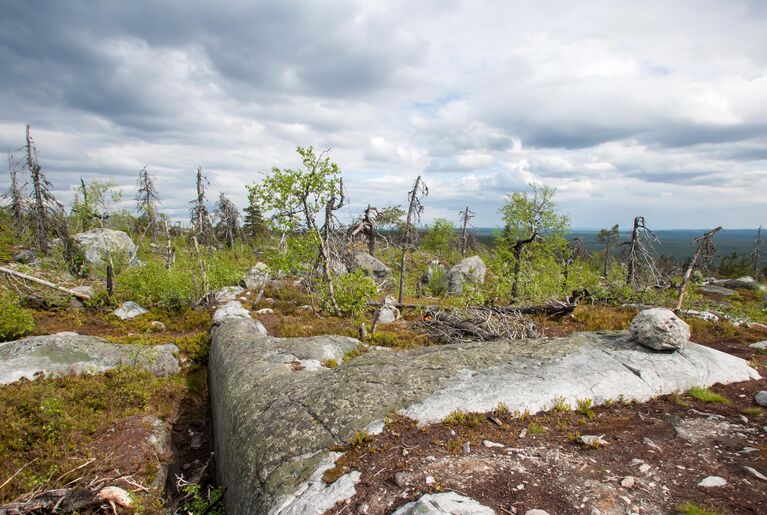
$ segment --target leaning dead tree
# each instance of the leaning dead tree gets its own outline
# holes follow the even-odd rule
[[[210,214],[206,206],[205,187],[208,182],[207,178],[203,176],[202,168],[198,167],[196,175],[196,187],[197,195],[196,199],[191,202],[193,206],[190,211],[193,233],[199,244],[209,246],[213,244],[215,240],[214,232]]]
[[[468,245],[468,238],[467,227],[469,224],[471,219],[476,216],[474,212],[470,211],[468,205],[466,208],[459,212],[460,217],[462,225],[461,234],[461,253],[462,257],[465,257]]]
[[[8,157],[10,181],[10,186],[8,190],[2,197],[9,201],[9,206],[14,224],[14,230],[18,236],[23,232],[24,220],[24,202],[22,193],[24,185],[19,186],[16,164],[13,153],[9,153]]]
[[[218,222],[216,227],[218,232],[225,240],[229,248],[233,248],[235,239],[239,235],[241,235],[240,220],[240,213],[236,206],[224,193],[220,193],[219,199],[214,210],[214,214]]]
[[[428,195],[428,188],[422,180],[421,176],[418,176],[415,182],[412,190],[408,193],[409,205],[405,224],[403,230],[401,245],[400,271],[399,284],[398,301],[402,304],[404,297],[406,258],[407,252],[415,249],[417,234],[415,227],[415,221],[420,220],[420,216],[423,211],[422,199]]]
[[[26,166],[31,178],[33,189],[32,194],[31,211],[27,218],[29,225],[29,231],[32,235],[35,247],[43,254],[48,254],[50,249],[51,236],[59,238],[63,248],[63,255],[71,272],[76,274],[78,270],[76,255],[75,244],[69,233],[68,223],[63,205],[58,202],[52,192],[52,185],[42,172],[38,157],[38,152],[30,133],[31,126],[27,125],[26,130]]]
[[[759,280],[761,275],[762,247],[763,243],[762,237],[762,233],[763,227],[760,225],[757,231],[757,235],[754,248],[751,253],[752,265],[752,274],[755,280]]]
[[[378,214],[377,208],[371,207],[369,203],[360,221],[353,225],[349,232],[349,239],[351,240],[360,233],[366,237],[368,246],[368,251],[371,256],[375,256],[375,251],[376,237],[378,236],[377,229],[376,218]]]
[[[627,257],[627,267],[626,284],[636,288],[641,287],[643,278],[648,277],[652,279],[657,285],[660,281],[661,275],[656,265],[654,244],[659,241],[656,235],[646,227],[645,217],[639,216],[634,219],[631,240],[623,245],[629,245],[629,249]]]
[[[679,287],[679,292],[675,310],[681,310],[688,283],[695,268],[697,266],[704,270],[708,269],[716,253],[716,247],[713,240],[713,236],[723,228],[717,227],[694,240],[697,245],[696,250],[685,272],[681,283]]]
[[[149,232],[151,236],[152,243],[156,243],[156,237],[158,229],[158,225],[157,221],[158,215],[157,205],[159,202],[159,196],[152,178],[149,173],[148,169],[145,165],[139,172],[137,183],[136,205],[139,218],[145,226],[144,233]]]

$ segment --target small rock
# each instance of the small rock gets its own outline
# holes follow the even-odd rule
[[[759,392],[754,396],[754,398],[755,402],[761,406],[766,407],[767,407],[767,390],[763,390]]]
[[[408,456],[409,455],[409,451],[407,449],[403,448],[402,450],[402,454],[403,458],[404,456]]]
[[[609,442],[603,439],[604,435],[597,436],[595,435],[582,435],[579,440],[584,444],[590,446],[595,447],[603,445],[609,445]]]
[[[521,483],[517,485],[516,488],[517,491],[521,491],[524,490],[525,486],[525,485]]]
[[[255,313],[258,315],[273,314],[274,312],[274,310],[270,308],[264,308],[257,310]]]
[[[644,463],[644,460],[643,460],[635,458],[631,460],[631,465],[634,466],[640,465]]]
[[[394,322],[401,318],[400,310],[395,306],[396,300],[391,296],[386,295],[382,307],[376,312],[376,319],[379,324],[386,324]]]
[[[763,341],[750,344],[749,347],[752,348],[762,350],[767,350],[767,340]]]
[[[760,449],[748,446],[746,447],[745,447],[739,452],[747,454],[754,452],[758,452],[759,450]]]
[[[651,439],[647,437],[643,437],[643,443],[654,450],[661,451],[661,448]]]
[[[647,473],[651,468],[652,467],[648,464],[643,464],[639,467],[639,471],[642,473]]]
[[[633,340],[643,346],[654,350],[667,351],[681,350],[690,339],[690,327],[670,310],[665,308],[652,308],[641,312],[635,316],[630,325],[629,331]]]
[[[525,428],[523,428],[521,432],[519,434],[519,438],[523,438],[525,437],[527,433],[527,429]]]
[[[744,423],[747,424],[749,421],[747,417],[741,414],[741,415],[738,416],[739,420]]]
[[[488,448],[503,448],[504,446],[503,444],[494,442],[487,440],[483,440],[483,445]]]
[[[590,511],[590,515],[602,515],[602,513],[598,508],[594,507],[592,507]]]
[[[622,479],[620,483],[623,488],[633,488],[635,484],[635,478],[632,476],[627,476]]]
[[[259,262],[248,270],[242,280],[242,282],[246,288],[251,289],[258,290],[268,282],[270,278],[270,269],[265,263]]]
[[[525,515],[550,515],[546,511],[538,509],[534,509],[526,511]]]
[[[127,301],[120,305],[120,307],[113,313],[122,320],[126,320],[134,318],[144,314],[149,311],[138,304],[132,301]]]
[[[397,472],[394,476],[394,481],[397,486],[401,488],[405,488],[407,485],[408,475],[404,472]]]
[[[462,453],[465,454],[470,454],[471,451],[470,444],[469,442],[464,442],[462,448]]]
[[[719,487],[727,485],[727,481],[725,479],[718,476],[708,476],[699,482],[698,485],[699,486],[707,488],[715,487]]]
[[[26,264],[32,263],[37,257],[37,253],[33,250],[22,250],[13,257],[13,261],[21,263]]]
[[[759,479],[767,481],[767,476],[766,476],[760,472],[753,468],[749,466],[744,466],[744,469],[750,473],[755,477]]]
[[[367,503],[363,503],[358,506],[357,511],[358,514],[363,515],[367,514],[369,510],[369,506]]]
[[[164,333],[167,329],[166,325],[163,323],[159,321],[153,321],[149,323],[149,328],[151,332],[162,332]]]
[[[427,476],[425,479],[426,486],[427,485],[433,485],[435,482],[435,480],[433,476]]]

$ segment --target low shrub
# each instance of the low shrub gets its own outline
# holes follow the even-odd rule
[[[18,296],[10,292],[6,292],[0,291],[0,341],[6,341],[15,339],[25,335],[34,329],[34,319],[31,311],[23,308],[20,303]]]

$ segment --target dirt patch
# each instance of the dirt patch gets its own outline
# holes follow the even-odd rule
[[[399,417],[387,425],[383,433],[351,448],[327,478],[355,469],[363,473],[351,506],[339,505],[328,513],[354,512],[362,505],[368,505],[368,514],[384,514],[429,492],[452,491],[467,495],[501,513],[521,513],[536,508],[559,514],[588,513],[594,506],[604,513],[673,513],[678,505],[689,501],[725,513],[764,513],[767,505],[767,483],[745,467],[767,476],[767,415],[756,406],[752,395],[767,388],[766,379],[711,388],[728,399],[729,403],[704,403],[686,395],[672,395],[641,404],[619,403],[591,408],[584,403],[579,410],[556,409],[536,416],[506,413],[502,408],[490,414],[460,414],[443,423],[419,429],[414,422]],[[767,375],[762,356],[747,355],[746,344],[722,342],[712,346],[758,360],[761,376]],[[580,443],[581,435],[603,435],[608,444],[596,448]],[[728,482],[724,487],[706,488],[697,484],[707,476],[720,476]]]

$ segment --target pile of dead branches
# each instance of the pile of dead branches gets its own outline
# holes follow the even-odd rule
[[[535,323],[530,317],[517,311],[487,307],[471,307],[459,309],[442,310],[435,308],[427,308],[424,313],[423,320],[414,326],[427,334],[436,340],[445,343],[488,341],[500,339],[513,339],[534,338],[540,335]]]

